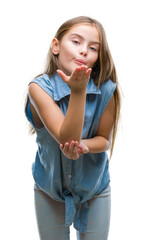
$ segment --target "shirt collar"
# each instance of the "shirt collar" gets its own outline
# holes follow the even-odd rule
[[[62,98],[71,94],[71,90],[69,86],[65,83],[63,81],[59,75],[59,74],[56,73],[54,76],[50,77],[51,82],[54,88],[54,100],[58,101]],[[92,78],[90,78],[90,79],[87,86],[87,94],[101,94],[101,91],[99,87],[98,89],[94,82]]]

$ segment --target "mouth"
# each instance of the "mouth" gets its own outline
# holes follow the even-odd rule
[[[87,63],[85,60],[81,59],[75,59],[75,62],[80,65],[86,65]]]

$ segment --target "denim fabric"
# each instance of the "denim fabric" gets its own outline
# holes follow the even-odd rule
[[[69,226],[65,227],[65,204],[56,201],[51,198],[39,188],[35,184],[34,191],[35,209],[38,228],[39,235],[41,240],[70,240],[70,230]],[[109,184],[101,193],[94,198],[88,201],[89,207],[88,218],[88,222],[87,226],[86,233],[81,233],[78,228],[76,232],[77,240],[97,240],[95,239],[103,240],[107,240],[109,231],[110,221],[111,197],[111,190]],[[76,205],[76,208],[79,208],[79,205]]]
[[[32,173],[35,181],[38,186],[53,199],[60,202],[65,203],[65,223],[66,227],[70,226],[75,219],[74,227],[81,232],[85,234],[87,227],[87,223],[89,208],[88,201],[99,194],[108,184],[110,181],[108,157],[106,152],[98,153],[90,153],[82,155],[79,159],[75,161],[67,158],[61,151],[59,145],[56,141],[46,129],[45,127],[37,129],[34,125],[30,108],[30,101],[28,101],[26,108],[26,116],[36,130],[36,140],[38,147],[35,160],[32,166]],[[96,136],[97,129],[99,124],[99,120],[111,98],[117,85],[110,80],[107,80],[97,88],[91,77],[87,86],[86,104],[85,109],[84,124],[82,134],[82,139],[88,139]],[[37,84],[47,93],[52,97],[65,116],[67,109],[71,90],[67,84],[63,82],[59,75],[55,74],[52,78],[46,74],[44,74],[32,81]],[[76,204],[80,204],[80,208],[76,209]]]

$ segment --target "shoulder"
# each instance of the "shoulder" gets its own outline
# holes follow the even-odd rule
[[[112,80],[108,80],[106,81],[100,85],[101,94],[101,98],[104,102],[106,100],[107,102],[107,98],[109,101],[114,92],[116,88],[116,82],[115,84]]]
[[[111,95],[112,91],[113,93],[116,88],[116,82],[115,84],[112,80],[108,80],[106,81],[100,85],[100,90],[101,88],[102,95],[106,93],[110,93]]]
[[[64,82],[63,81],[59,75],[57,73],[52,76],[51,77],[46,74],[44,74],[30,82],[30,84],[32,83],[36,83],[40,87],[53,98],[54,101],[59,101],[66,96],[70,95],[71,91],[68,85]]]
[[[34,91],[36,93],[38,92],[40,88],[42,89],[49,95],[53,98],[54,93],[52,92],[54,92],[53,88],[53,84],[50,77],[46,74],[44,74],[42,75],[37,77],[29,83],[29,91],[30,95],[32,93],[33,95]]]
[[[116,83],[112,82],[114,81],[108,80],[106,81],[102,84],[100,86],[101,93],[100,98],[100,117],[106,108],[107,106],[108,104],[108,107],[113,107],[114,105],[114,95],[113,95],[116,88]]]

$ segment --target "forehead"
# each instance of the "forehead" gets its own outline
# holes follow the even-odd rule
[[[77,24],[70,28],[64,36],[64,37],[68,38],[66,37],[74,36],[76,33],[76,35],[80,35],[85,39],[95,42],[95,41],[99,41],[99,32],[96,26],[95,26],[91,24],[85,23],[84,24],[80,23],[82,24]]]

